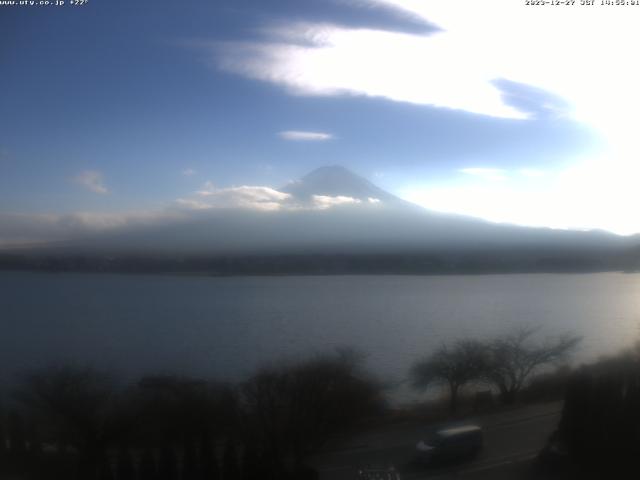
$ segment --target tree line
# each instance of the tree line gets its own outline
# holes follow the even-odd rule
[[[119,386],[111,375],[93,369],[73,367],[49,368],[34,372],[24,378],[0,411],[0,474],[28,474],[35,479],[124,480],[215,480],[296,479],[315,478],[313,470],[305,464],[306,457],[333,435],[350,428],[369,416],[381,414],[386,407],[380,383],[362,371],[357,354],[343,352],[315,357],[305,361],[262,368],[246,381],[238,385],[171,376],[147,376],[130,385]]]
[[[261,368],[245,381],[235,385],[192,378],[163,375],[146,376],[124,386],[107,373],[93,369],[69,366],[45,368],[26,375],[0,408],[0,474],[31,472],[31,478],[44,479],[113,480],[204,480],[303,479],[316,478],[307,463],[309,456],[336,435],[349,431],[368,419],[383,417],[388,411],[383,384],[363,368],[363,356],[352,350],[344,349],[298,362],[285,362]],[[514,403],[522,390],[543,367],[565,360],[581,340],[577,336],[565,335],[546,340],[537,340],[536,329],[526,327],[488,340],[460,339],[440,347],[414,364],[410,371],[413,386],[421,390],[443,385],[448,390],[450,414],[457,413],[460,393],[467,385],[488,385],[506,405]]]
[[[27,253],[19,252],[0,252],[0,271],[86,272],[97,273],[111,272],[124,273],[203,273],[213,275],[236,275],[363,274],[472,274],[528,272],[598,272],[618,270],[635,270],[640,268],[639,246],[609,250],[596,249],[580,251],[559,247],[554,250],[544,250],[534,253],[515,248],[510,251],[503,249],[484,249],[462,252],[454,248],[450,249],[443,248],[436,251],[353,253],[280,254],[246,255],[199,255],[195,254],[173,255],[144,255],[132,253],[90,253],[82,254],[46,251]]]

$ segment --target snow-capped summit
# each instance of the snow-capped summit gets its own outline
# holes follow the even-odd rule
[[[289,183],[279,190],[285,192],[302,201],[306,201],[315,196],[348,197],[364,202],[380,201],[386,204],[394,204],[407,203],[399,198],[383,190],[364,178],[341,166],[335,165],[321,167],[311,172],[300,179]]]

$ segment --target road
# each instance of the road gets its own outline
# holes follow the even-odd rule
[[[486,478],[522,478],[526,469],[525,464],[534,458],[557,425],[560,417],[561,403],[556,402],[532,406],[466,419],[463,423],[472,423],[482,426],[485,433],[485,449],[474,461],[438,469],[418,465],[412,461],[415,444],[440,425],[426,427],[414,424],[389,426],[353,437],[334,446],[332,450],[316,456],[312,463],[318,468],[321,480],[353,480],[357,478],[357,467],[369,464],[392,464],[401,472],[403,480],[415,480],[431,478],[439,478],[444,479],[463,476],[471,480]]]

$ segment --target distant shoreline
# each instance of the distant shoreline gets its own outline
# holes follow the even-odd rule
[[[165,275],[222,277],[239,276],[313,276],[336,275],[481,275],[500,274],[640,272],[640,263],[635,253],[591,250],[532,250],[528,251],[491,249],[493,250],[389,253],[310,253],[234,255],[192,255],[65,253],[56,252],[26,253],[0,253],[0,271],[23,271],[61,273],[69,272],[94,273],[160,274]]]
[[[174,271],[170,270],[146,271],[102,270],[69,270],[31,269],[24,268],[20,269],[8,269],[0,268],[0,273],[9,274],[13,273],[44,274],[58,275],[65,274],[96,275],[154,276],[221,278],[248,277],[257,277],[262,278],[271,277],[275,278],[288,277],[344,277],[351,276],[355,277],[374,276],[400,276],[413,277],[428,276],[432,277],[459,276],[483,276],[506,275],[577,275],[610,273],[629,274],[638,274],[640,271],[636,270],[631,271],[618,269],[594,270],[537,270],[469,271],[427,272],[298,272],[279,273],[275,272],[269,273],[244,272],[232,273],[224,273],[201,271]]]

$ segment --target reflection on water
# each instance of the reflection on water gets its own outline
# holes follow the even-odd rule
[[[209,278],[205,277],[19,273],[4,272],[0,274],[0,316],[2,335],[0,339],[0,375],[6,376],[18,370],[53,362],[80,361],[134,375],[157,370],[234,379],[248,375],[257,365],[284,357],[304,356],[339,346],[353,346],[368,354],[367,368],[394,382],[403,381],[412,362],[443,342],[461,336],[488,337],[519,324],[541,325],[548,334],[570,330],[585,336],[575,359],[583,361],[628,345],[638,337],[640,302],[640,274],[540,274],[472,276],[362,276]]]

